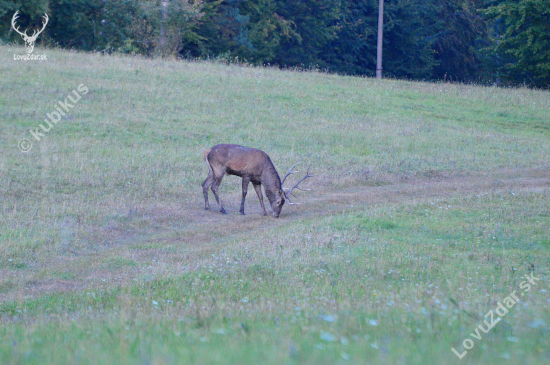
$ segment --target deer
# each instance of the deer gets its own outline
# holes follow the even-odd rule
[[[208,187],[212,190],[222,214],[227,214],[224,208],[222,200],[219,195],[219,187],[224,175],[234,175],[242,178],[242,198],[239,212],[245,216],[244,206],[249,184],[252,183],[258,197],[264,216],[267,216],[262,194],[261,186],[263,185],[265,193],[270,203],[273,217],[278,219],[284,203],[288,200],[290,205],[295,205],[300,203],[292,203],[290,196],[297,197],[292,193],[295,189],[304,191],[311,190],[302,188],[298,185],[305,180],[316,175],[309,174],[309,166],[305,176],[300,179],[295,185],[288,189],[283,187],[286,178],[292,174],[300,172],[293,170],[299,163],[292,166],[282,181],[269,156],[264,152],[258,149],[232,144],[219,144],[203,152],[203,159],[209,167],[209,173],[202,185],[205,203],[205,211],[210,209],[208,198]]]
[[[45,14],[43,22],[43,28],[39,31],[34,30],[32,36],[27,35],[27,29],[24,33],[20,31],[18,25],[17,28],[15,23],[18,18],[18,11],[16,11],[12,18],[11,24],[13,29],[22,36],[26,44],[26,50],[29,55],[33,52],[34,46],[38,36],[42,33],[46,26],[49,20],[48,14]]]

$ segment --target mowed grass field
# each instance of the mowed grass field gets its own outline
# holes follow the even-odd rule
[[[0,47],[0,364],[548,364],[550,355],[550,92],[544,91],[345,77],[316,72],[285,71],[206,62],[188,62],[35,49],[36,54],[48,54],[48,61],[14,61],[13,54],[24,54],[24,48]],[[205,212],[200,184],[209,172],[201,157],[203,150],[219,143],[236,143],[267,151],[281,175],[299,160],[301,175],[310,163],[315,176],[304,184],[313,191],[297,193],[299,205],[284,206],[280,219],[262,216],[254,191],[250,187],[244,217],[239,214],[241,179],[227,175],[220,188],[228,216],[213,209]],[[31,135],[60,102],[83,83],[90,90],[38,141]],[[514,291],[518,299],[486,334],[478,328]],[[19,151],[18,140],[28,137],[33,147],[26,153]],[[525,275],[538,278],[527,293]],[[460,360],[450,348],[465,356]]]

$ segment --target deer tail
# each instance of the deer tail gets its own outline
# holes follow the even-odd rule
[[[204,151],[202,156],[204,161],[206,162],[209,168],[210,169],[211,169],[210,162],[209,164],[208,157],[209,152],[210,154],[211,148],[208,149]]]
[[[211,150],[211,148],[210,148],[206,150],[205,150],[202,155],[204,161],[205,160],[207,162],[208,162],[207,159],[207,157]]]

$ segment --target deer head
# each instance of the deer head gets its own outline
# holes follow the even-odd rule
[[[24,33],[20,31],[18,26],[17,28],[15,23],[18,18],[18,12],[17,10],[12,19],[12,27],[15,31],[21,35],[26,44],[26,50],[28,54],[32,53],[34,48],[35,42],[37,38],[42,32],[45,28],[48,22],[49,18],[47,14],[45,14],[43,22],[43,28],[39,31],[34,30],[31,36],[27,35],[26,29]]]
[[[299,204],[291,202],[290,197],[295,189],[302,190],[311,190],[298,187],[300,183],[310,177],[315,176],[309,173],[309,167],[305,176],[289,189],[283,187],[284,182],[288,176],[299,171],[293,171],[295,164],[285,176],[282,181],[268,155],[261,150],[232,144],[219,144],[203,152],[203,158],[209,167],[209,175],[202,184],[206,210],[210,209],[208,198],[208,188],[212,189],[218,203],[221,213],[226,214],[218,189],[225,174],[238,176],[242,178],[242,196],[240,213],[244,215],[245,199],[250,181],[254,186],[264,215],[267,215],[263,200],[261,185],[263,185],[266,195],[270,203],[274,218],[278,218],[284,203],[288,200],[290,204]]]

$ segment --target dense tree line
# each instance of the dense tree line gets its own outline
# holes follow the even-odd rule
[[[136,53],[149,56],[168,55],[196,58],[217,58],[222,60],[275,65],[283,67],[313,67],[344,74],[373,76],[375,72],[378,0],[52,0],[0,0],[0,38],[5,42],[21,41],[21,37],[11,30],[11,18],[17,9],[21,15],[18,21],[22,29],[40,27],[43,13],[48,13],[51,21],[40,38],[42,44],[89,51]],[[443,79],[467,82],[521,84],[547,88],[550,84],[550,0],[385,0],[384,29],[384,75],[390,77],[433,80]]]

